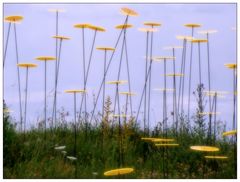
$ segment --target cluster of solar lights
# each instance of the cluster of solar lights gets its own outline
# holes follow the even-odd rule
[[[162,147],[166,148],[173,147],[178,147],[179,143],[172,143],[176,140],[172,138],[167,138],[167,119],[163,126],[164,133],[163,138],[145,137],[146,132],[145,129],[149,127],[149,120],[151,100],[151,83],[152,63],[161,61],[164,65],[164,88],[158,88],[153,90],[163,92],[163,122],[167,116],[167,96],[166,92],[173,92],[173,112],[174,110],[173,120],[176,124],[176,130],[178,130],[178,115],[182,113],[183,107],[183,100],[185,76],[186,45],[189,41],[191,44],[190,57],[190,65],[188,95],[188,121],[189,119],[189,114],[191,90],[192,59],[192,52],[193,44],[197,44],[199,57],[199,85],[202,84],[201,74],[200,45],[203,43],[209,43],[209,34],[217,32],[214,30],[202,31],[198,32],[206,35],[206,39],[194,39],[194,29],[201,27],[201,24],[185,24],[186,27],[191,28],[192,32],[191,36],[177,36],[178,39],[183,41],[183,46],[171,46],[164,49],[172,51],[172,56],[163,56],[153,57],[152,53],[153,41],[153,34],[161,24],[157,22],[145,22],[144,25],[148,27],[140,28],[138,30],[146,33],[146,52],[145,79],[143,91],[141,95],[141,99],[136,118],[137,120],[143,99],[144,101],[144,136],[140,139],[152,143],[156,147]],[[97,97],[98,101],[100,93],[103,87],[102,110],[102,117],[104,117],[105,84],[115,85],[115,98],[114,107],[117,111],[110,117],[119,121],[119,131],[121,128],[121,118],[125,119],[129,116],[127,112],[128,98],[130,102],[131,117],[132,115],[132,104],[131,97],[137,95],[131,91],[130,77],[128,73],[128,80],[120,80],[120,76],[122,59],[122,54],[118,70],[118,76],[117,80],[110,81],[106,81],[106,75],[118,43],[118,40],[115,47],[97,47],[96,49],[104,52],[104,73],[102,82]],[[86,103],[87,84],[89,71],[91,65],[93,49],[95,45],[95,41],[97,33],[107,31],[102,27],[97,26],[87,23],[83,24],[75,24],[74,27],[82,30],[83,64],[83,77],[84,89],[65,90],[65,93],[73,94],[74,110],[74,147],[73,156],[66,156],[70,160],[77,161],[77,153],[76,149],[77,139],[76,135],[77,131],[76,124],[81,115],[77,119],[77,105],[76,100],[77,94],[82,94],[82,96],[79,113],[82,113],[83,102],[84,103],[85,119],[87,110]],[[46,92],[47,94],[47,62],[51,61],[55,61],[55,70],[54,97],[52,117],[52,122],[56,122],[57,100],[57,94],[62,46],[62,42],[70,39],[69,37],[58,35],[58,14],[63,10],[49,10],[56,13],[56,35],[51,38],[56,39],[56,53],[55,57],[49,56],[41,56],[36,58],[36,60],[43,61],[44,65],[44,118],[45,138],[46,140],[47,109],[46,105],[47,101]],[[18,87],[20,114],[21,131],[25,132],[27,112],[28,78],[29,68],[34,68],[38,65],[31,63],[19,63],[18,56],[18,52],[16,51],[17,57],[16,61],[17,65],[18,81]],[[210,60],[208,54],[208,76],[209,80],[208,87],[209,91],[205,94],[209,96],[209,112],[199,112],[200,116],[208,115],[210,126],[210,138],[211,136],[211,124],[213,115],[215,119],[213,127],[215,127],[216,117],[219,112],[216,111],[217,101],[217,97],[221,97],[224,93],[217,91],[211,91],[210,76],[210,69],[209,64]],[[115,28],[120,30],[119,37],[123,34],[123,44],[121,52],[126,51],[126,29],[133,27],[128,21],[130,16],[138,16],[138,13],[128,8],[122,8],[121,13],[126,16],[124,24],[118,25]],[[17,48],[16,24],[23,20],[23,16],[9,16],[4,18],[9,24],[7,39],[3,59],[3,69],[5,64],[8,42],[11,26],[14,25],[15,37],[15,43]],[[134,169],[128,167],[124,168],[120,157],[117,165],[119,168],[104,172],[104,176],[117,176],[132,173]],[[85,29],[94,30],[94,36],[89,58],[88,62],[86,62],[84,35]],[[21,100],[21,90],[19,68],[26,68],[26,74],[25,99],[24,116],[23,120]],[[190,146],[191,150],[202,152],[219,152],[219,147],[202,145],[203,146]],[[176,73],[175,60],[175,53],[176,49],[182,49],[183,58],[181,64],[181,69],[180,73]],[[233,70],[233,92],[236,93],[236,72],[237,64],[231,63],[224,65],[228,68]],[[234,109],[233,116],[233,125],[232,130],[223,133],[223,137],[230,136],[236,136],[237,133],[235,120],[236,114]],[[120,113],[119,103],[119,95],[126,95],[126,112],[123,114]],[[215,155],[206,155],[204,159],[217,159],[221,160],[229,158],[227,156]],[[174,73],[166,73],[166,66],[168,61],[172,62]],[[173,87],[168,89],[166,83],[167,77],[173,77]],[[122,84],[128,84],[128,91],[120,92],[118,87]],[[176,78],[180,77],[180,84],[177,98]],[[67,146],[56,146],[55,149],[67,153],[63,151]],[[233,94],[234,108],[236,108],[236,94]],[[110,60],[107,64],[107,52],[111,52]],[[94,106],[90,122],[93,119],[93,115],[96,108],[97,102]],[[118,137],[121,141],[122,133],[120,130]],[[122,143],[119,152],[119,157],[122,150]],[[128,59],[126,63],[128,67]],[[215,129],[214,131],[214,139],[215,137]],[[208,50],[209,53],[209,45]]]

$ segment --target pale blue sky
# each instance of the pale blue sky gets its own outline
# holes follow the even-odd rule
[[[133,105],[135,111],[139,103],[140,94],[143,88],[145,57],[145,45],[146,37],[144,33],[138,31],[138,28],[143,27],[143,22],[148,21],[156,21],[162,24],[158,32],[154,34],[154,39],[153,56],[167,56],[171,55],[171,51],[164,50],[163,47],[171,45],[182,45],[182,41],[176,39],[176,35],[190,35],[190,30],[182,25],[188,23],[199,23],[204,26],[196,30],[217,29],[218,33],[210,35],[210,45],[212,80],[212,90],[219,90],[232,92],[232,72],[224,67],[224,63],[236,62],[236,31],[232,30],[232,27],[236,27],[236,4],[4,4],[4,16],[16,14],[24,16],[23,22],[17,25],[19,52],[19,62],[30,62],[38,64],[38,69],[30,69],[29,78],[28,119],[27,120],[28,126],[36,124],[36,117],[43,118],[43,88],[44,70],[43,63],[35,61],[34,58],[43,55],[55,56],[55,41],[52,37],[55,33],[55,14],[47,10],[56,7],[67,11],[59,14],[59,35],[70,36],[71,40],[63,42],[59,82],[58,109],[62,106],[73,115],[72,97],[68,94],[63,93],[63,90],[70,89],[78,89],[83,87],[82,68],[82,58],[81,31],[72,27],[77,23],[89,23],[105,27],[107,31],[103,33],[98,33],[95,46],[114,46],[119,32],[114,25],[123,24],[125,17],[120,14],[120,7],[128,7],[133,9],[141,15],[137,17],[130,17],[129,22],[135,26],[127,31],[127,38],[132,89],[138,96],[133,97]],[[19,118],[18,111],[17,76],[16,71],[14,41],[13,30],[11,32],[5,67],[5,99],[15,118]],[[97,92],[102,79],[103,69],[103,52],[94,50],[92,64],[90,71],[88,83],[88,110],[92,108],[92,92]],[[217,118],[227,122],[230,128],[232,121],[232,94],[218,100],[218,110],[221,114]],[[153,127],[155,120],[159,121],[162,117],[162,94],[152,90],[152,106],[151,121]],[[153,63],[152,88],[156,88],[163,87],[163,62]],[[54,62],[49,62],[48,67],[48,117],[50,117],[52,109],[52,96],[49,91],[53,90],[54,66]],[[116,72],[120,56],[119,46],[113,59],[109,72],[107,76],[107,80],[115,80],[117,76]],[[192,88],[196,88],[198,81],[198,64],[197,49],[194,48],[193,57],[193,77]],[[202,60],[203,82],[207,88],[207,68],[206,45],[202,45]],[[89,30],[86,33],[86,57],[88,61],[93,35],[93,31]],[[178,73],[180,69],[181,55],[181,50],[177,50],[176,56],[177,58],[176,62]],[[25,72],[21,69],[22,92],[24,91],[25,77]],[[108,95],[113,96],[113,91],[114,87],[107,85],[106,90]],[[127,79],[126,71],[126,64],[124,64],[121,79]],[[172,103],[172,98],[170,94],[168,101],[168,111],[171,111]],[[192,111],[195,111],[195,99],[192,95]],[[167,72],[172,72],[172,63],[168,64]],[[7,26],[4,22],[4,41],[6,37]],[[204,39],[204,35],[195,33],[195,37]],[[172,87],[172,80],[169,78],[167,87]],[[121,91],[127,91],[127,85],[120,88]],[[101,109],[101,99],[98,103],[98,109]],[[189,53],[188,51],[187,62],[187,66],[189,66]],[[122,99],[122,105],[126,102]]]

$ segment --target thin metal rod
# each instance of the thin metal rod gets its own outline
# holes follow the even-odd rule
[[[56,59],[56,62],[55,62],[57,66],[56,70],[55,79],[55,84],[54,97],[53,110],[52,114],[52,118],[54,118],[54,120],[53,120],[56,128],[56,124],[57,120],[56,121],[57,115],[57,93],[58,85],[59,71],[61,58],[62,42],[64,40],[60,39],[60,43],[59,48],[58,55]],[[52,122],[52,126],[53,128],[53,124]]]
[[[105,75],[104,76],[103,80],[104,80],[103,90],[103,94],[102,107],[102,119],[104,122],[104,113],[105,99],[105,88],[106,84],[105,86],[106,79]],[[105,73],[106,67],[107,54],[107,50],[105,50],[104,53],[104,70],[103,68],[104,73]]]
[[[211,76],[210,72],[211,74],[210,69],[210,58],[209,43],[209,35],[208,33],[206,34],[207,38],[207,53],[208,69],[208,90],[211,91]],[[212,116],[210,113],[209,118],[209,133],[208,131],[209,136],[211,136],[212,128]],[[208,99],[209,99],[208,103],[209,101],[209,111],[211,108],[211,104],[212,106],[211,102],[211,98],[210,93]]]
[[[127,40],[125,37],[125,50],[126,60],[127,68],[128,82],[128,87],[130,94],[132,92],[131,87],[131,82],[130,73],[129,62],[128,57],[127,44]],[[129,101],[130,99],[130,111],[132,117],[133,115],[132,102],[132,98],[131,95]]]
[[[22,103],[21,92],[21,88],[20,75],[20,71],[18,66],[17,65],[17,69],[18,83],[18,89],[19,101],[20,117],[21,128],[21,132],[23,131],[22,127],[23,123],[22,110]],[[19,61],[18,46],[17,39],[17,35],[16,26],[14,23],[15,42],[16,56],[16,62],[18,65]]]
[[[185,84],[184,86],[185,82],[185,76],[183,78],[182,87],[182,91],[181,95],[182,93],[181,100],[181,112],[183,115],[184,111],[183,104],[184,100],[184,96]],[[186,46],[184,52],[183,67],[183,75],[185,75],[185,71],[186,65],[185,67],[186,59]],[[187,45],[187,42],[186,43]]]
[[[214,119],[214,132],[213,145],[215,145],[216,139],[216,126],[217,120],[216,119],[217,105],[217,93],[215,93],[214,99],[213,103],[214,101],[214,114],[215,112]]]
[[[76,141],[77,139],[76,123],[76,117],[77,119],[76,112],[76,94],[74,91],[74,154],[75,158],[77,154],[76,152],[76,149],[77,145],[76,147],[77,143]]]
[[[148,61],[148,46],[149,42],[148,44],[149,36],[149,32],[147,32],[146,43],[146,55],[145,70],[145,79],[147,83],[148,81],[147,77]],[[147,102],[147,87],[144,91],[144,136],[145,134],[146,122],[146,118]],[[146,87],[148,86],[146,83]]]
[[[26,81],[25,85],[26,83],[25,90],[25,104],[24,119],[24,140],[25,142],[25,137],[26,125],[27,111],[27,101],[28,87],[28,72],[29,68],[27,66],[26,69]]]
[[[199,83],[200,87],[202,83],[202,79],[201,76],[202,78],[201,73],[201,52],[200,43],[198,43],[198,47],[199,59]]]
[[[6,57],[8,45],[9,37],[11,29],[11,21],[8,26],[7,37],[5,47],[3,58],[3,70],[4,68]]]
[[[190,104],[191,94],[191,86],[192,70],[192,65],[193,49],[193,42],[191,42],[190,47],[191,45],[190,52],[190,61],[189,76],[189,81],[188,96],[188,106],[187,117],[189,123],[190,121],[190,108],[191,102]],[[194,27],[192,27],[191,35],[193,38],[194,34]]]
[[[236,117],[236,113],[235,115],[236,109],[236,90],[237,92],[236,87],[237,87],[236,84],[236,74],[235,76],[236,72],[235,74],[235,69],[233,69],[233,122],[232,129],[235,130],[236,126],[236,121],[235,123]]]
[[[97,104],[101,91],[102,88],[104,83],[104,81],[103,79],[99,88],[97,96],[96,101],[94,104],[94,106],[90,120],[90,124],[92,120],[96,109]],[[104,74],[105,77],[107,73],[112,61],[110,60],[112,60],[114,56],[116,51],[113,51],[107,66],[106,70]],[[119,35],[116,43],[114,47],[116,49],[120,39],[121,35],[123,31],[123,29],[122,29]],[[124,22],[124,24],[127,24],[128,18],[128,16],[126,16],[126,18]]]
[[[47,90],[46,92],[47,88],[46,89],[47,85],[47,82],[46,84],[47,80],[47,60],[45,60],[44,63],[44,139],[46,142],[46,130],[47,126],[46,128],[47,122],[47,118],[46,109],[47,105],[46,96],[47,98],[46,94]]]
[[[173,95],[173,123],[176,124],[175,122],[177,121],[177,105],[176,90],[176,75],[175,77],[176,71],[175,60],[173,60],[173,70],[174,74],[173,79],[173,90],[174,88]],[[172,51],[173,57],[175,57],[175,48],[173,48]]]
[[[149,131],[150,120],[150,114],[151,100],[151,84],[152,70],[152,66],[150,69],[149,81],[149,85],[148,98],[148,136],[149,134],[150,129]],[[153,41],[153,32],[151,32],[151,37],[150,52],[150,56],[152,59]],[[152,27],[153,29],[153,26]]]
[[[86,77],[86,70],[85,55],[85,39],[84,28],[82,28],[82,38],[83,54],[83,70],[84,78],[83,76],[84,80],[84,89],[86,89],[86,83],[85,85],[86,81],[85,83]],[[87,131],[88,133],[87,129],[88,131],[87,120],[86,114],[87,112],[86,93],[83,94],[84,100],[84,116],[86,131],[85,131],[86,133],[86,137],[87,135]]]

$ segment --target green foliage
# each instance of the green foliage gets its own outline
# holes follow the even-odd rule
[[[31,130],[26,133],[24,141],[24,135],[16,131],[9,115],[4,114],[4,160],[4,169],[3,167],[4,178],[27,178],[32,179],[41,178],[46,179],[59,178],[63,179],[70,178],[110,178],[103,175],[104,171],[116,168],[118,168],[119,136],[118,137],[119,127],[117,124],[111,125],[112,121],[106,117],[103,120],[98,118],[98,124],[88,123],[87,131],[84,125],[79,126],[77,134],[77,162],[68,160],[65,156],[72,156],[74,148],[74,137],[72,125],[66,122],[64,117],[67,113],[62,113],[62,117],[58,122],[58,124],[54,130],[47,130],[47,141],[44,140],[44,133],[41,128]],[[217,137],[216,146],[221,148],[221,152],[216,154],[229,156],[229,160],[215,161],[206,161],[204,158],[205,153],[194,152],[189,149],[190,145],[199,145],[199,141],[200,137],[198,131],[192,129],[197,126],[192,126],[186,121],[186,117],[182,117],[182,130],[176,137],[176,132],[173,127],[168,129],[168,137],[176,139],[180,146],[166,149],[158,148],[152,143],[141,140],[143,132],[135,122],[134,124],[134,118],[129,118],[126,123],[121,127],[122,135],[123,163],[122,167],[132,167],[135,169],[133,173],[125,176],[117,176],[113,178],[163,178],[163,163],[168,172],[168,178],[176,179],[181,178],[185,179],[214,178],[236,178],[236,171],[234,168],[234,144],[228,140]],[[107,99],[105,106],[105,113],[111,113],[111,100]],[[161,129],[157,127],[152,133],[152,137],[162,137]],[[66,145],[66,155],[59,151],[54,149],[55,146],[61,146]],[[203,143],[208,140],[205,138],[201,138]],[[102,127],[101,122],[105,122],[106,126]],[[77,172],[75,177],[75,169]]]

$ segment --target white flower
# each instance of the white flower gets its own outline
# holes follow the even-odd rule
[[[66,155],[68,153],[65,151],[61,151],[62,154]]]
[[[72,161],[77,160],[77,158],[72,156],[67,156],[68,159]]]
[[[65,146],[59,146],[55,147],[55,150],[63,150],[67,147]]]

